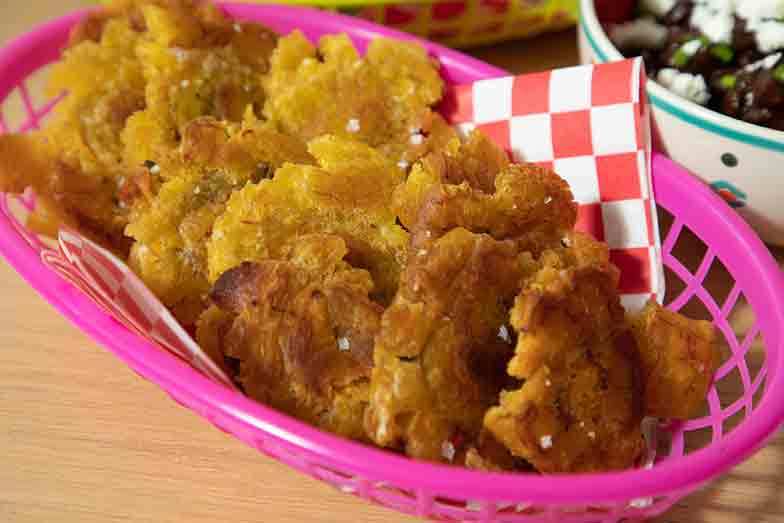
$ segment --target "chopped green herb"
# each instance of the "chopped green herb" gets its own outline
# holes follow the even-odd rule
[[[736,86],[737,82],[737,77],[731,74],[726,74],[720,77],[719,83],[722,88],[726,90],[732,89]]]
[[[784,83],[784,64],[780,64],[775,68],[774,69],[772,73],[774,79],[781,83]]]
[[[672,65],[679,68],[688,64],[692,57],[698,53],[702,48],[707,46],[706,39],[703,37],[691,39],[684,43],[676,50],[671,59]]]
[[[691,58],[682,48],[678,48],[672,56],[671,61],[672,65],[679,68],[683,67],[688,64]]]
[[[717,44],[710,47],[710,54],[724,63],[730,63],[734,58],[734,51],[729,45],[725,44]]]

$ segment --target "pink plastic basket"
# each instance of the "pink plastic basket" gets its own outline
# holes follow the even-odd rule
[[[562,521],[606,523],[657,516],[682,497],[741,461],[763,445],[784,419],[784,337],[784,279],[772,257],[746,224],[714,193],[665,158],[653,158],[654,188],[660,209],[673,217],[663,245],[664,260],[678,291],[669,304],[673,309],[698,306],[707,313],[727,340],[727,354],[707,398],[705,416],[685,423],[663,425],[658,433],[668,444],[661,445],[653,468],[609,474],[556,476],[490,474],[419,462],[332,436],[259,404],[200,375],[176,357],[127,330],[70,284],[41,263],[48,248],[22,226],[13,207],[31,205],[31,198],[0,197],[0,253],[46,299],[75,324],[126,362],[134,371],[165,389],[174,399],[269,456],[367,500],[411,514],[446,520],[475,521]],[[35,99],[24,83],[30,75],[57,58],[70,28],[84,13],[76,13],[42,26],[13,42],[0,52],[0,100],[6,103],[14,90],[28,118],[15,127],[19,130],[34,129],[55,102]],[[377,36],[414,38],[356,19],[301,8],[228,4],[224,7],[233,18],[260,21],[283,33],[297,27],[313,38],[325,33],[347,32],[360,47]],[[497,69],[440,46],[425,44],[441,61],[447,81],[462,83],[504,74]],[[738,337],[727,319],[742,300],[754,311],[754,323]],[[710,288],[705,282],[723,270],[735,283],[721,294]],[[702,252],[697,262],[678,255],[684,237],[692,237],[689,253]],[[765,352],[751,359],[752,343],[761,338]],[[733,376],[737,383],[729,396],[721,385]],[[0,130],[8,130],[0,113]]]

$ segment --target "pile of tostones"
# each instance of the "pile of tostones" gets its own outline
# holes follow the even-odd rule
[[[567,183],[549,169],[511,162],[506,153],[478,132],[461,138],[435,110],[445,88],[436,63],[416,44],[377,38],[362,57],[346,35],[326,35],[315,46],[298,31],[283,37],[258,24],[232,21],[211,5],[191,0],[118,0],[75,26],[66,51],[51,72],[51,93],[69,92],[43,131],[0,137],[0,191],[19,193],[32,186],[39,205],[27,224],[39,233],[54,235],[60,226],[72,227],[121,256],[248,396],[326,430],[423,459],[482,469],[561,473],[622,469],[638,465],[646,448],[640,428],[643,417],[689,418],[700,408],[718,363],[715,332],[709,323],[691,320],[652,304],[631,318],[620,305],[618,269],[610,262],[607,246],[573,230],[578,211]]]

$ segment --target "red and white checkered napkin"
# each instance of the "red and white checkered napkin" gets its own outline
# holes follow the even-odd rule
[[[234,387],[233,383],[180,325],[166,308],[130,269],[127,265],[108,251],[89,240],[71,231],[60,230],[58,249],[43,249],[40,256],[45,264],[84,292],[118,321],[137,334],[177,355],[207,376],[223,384]]]
[[[640,58],[615,63],[581,66],[525,75],[486,80],[449,89],[441,112],[454,125],[466,132],[477,127],[511,153],[515,160],[536,163],[553,169],[568,182],[579,205],[578,228],[609,244],[612,260],[621,270],[621,288],[623,304],[631,310],[639,309],[651,296],[662,301],[664,294],[664,279],[657,220],[650,173],[650,116],[644,89],[646,73]]]

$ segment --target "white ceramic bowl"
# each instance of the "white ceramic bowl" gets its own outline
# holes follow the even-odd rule
[[[766,242],[784,246],[784,132],[753,125],[708,109],[676,95],[649,79],[647,89],[652,106],[654,146],[707,182],[744,216]],[[599,63],[618,60],[624,58],[610,41],[599,20],[593,0],[581,0],[581,19],[578,33],[581,59],[583,63]]]

